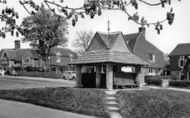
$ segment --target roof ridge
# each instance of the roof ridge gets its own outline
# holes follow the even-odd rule
[[[113,34],[122,33],[121,31],[117,31],[113,32],[109,32],[109,34]],[[97,33],[108,34],[108,32],[105,32],[97,31]]]

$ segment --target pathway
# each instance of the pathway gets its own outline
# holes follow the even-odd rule
[[[179,91],[186,92],[190,92],[190,89],[177,88],[171,87],[165,87],[151,86],[144,86],[143,89],[150,89],[148,88],[157,89],[165,89]]]
[[[109,111],[111,118],[122,118],[122,115],[121,117],[120,112],[118,104],[116,101],[116,96],[115,96],[117,92],[117,90],[113,90],[111,91],[107,90],[106,92],[105,90],[106,98],[105,99],[108,111]]]
[[[84,115],[74,113],[58,110],[43,107],[30,104],[18,102],[3,100],[0,99],[0,118],[96,118],[96,117]]]

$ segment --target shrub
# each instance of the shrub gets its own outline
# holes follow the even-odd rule
[[[48,72],[17,72],[18,76],[24,76],[37,77],[51,78],[60,79],[62,76],[61,72],[60,74]]]
[[[0,90],[0,98],[5,99],[14,100],[19,101],[32,103],[38,105],[49,107],[57,109],[85,114],[90,115],[102,117],[109,117],[109,115],[105,107],[103,98],[105,97],[104,91],[100,90],[89,89],[69,88],[64,88],[60,87],[58,88],[45,88],[18,90]]]
[[[119,91],[116,96],[118,96],[116,98],[119,104],[121,114],[123,117],[124,118],[185,118],[190,116],[190,94],[186,92],[181,92],[170,90],[161,90],[152,89],[148,90],[144,90],[138,91],[140,90],[128,91]]]
[[[183,81],[177,80],[171,80],[170,82],[169,80],[169,84],[170,86],[179,87],[190,87],[190,81],[188,80],[181,80]]]
[[[148,85],[157,85],[161,86],[162,82],[162,80],[158,78],[146,78],[145,81]]]

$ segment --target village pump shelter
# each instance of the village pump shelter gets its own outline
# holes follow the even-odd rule
[[[124,38],[122,32],[104,33],[96,32],[87,50],[77,58],[72,60],[69,64],[76,65],[77,79],[77,86],[79,87],[92,88],[105,88],[111,90],[115,88],[129,86],[141,86],[142,83],[143,85],[144,79],[144,73],[142,67],[148,66],[148,63],[143,60],[131,52],[129,47],[124,40]]]

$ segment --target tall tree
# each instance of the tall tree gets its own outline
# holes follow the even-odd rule
[[[33,48],[37,49],[42,58],[45,62],[47,61],[50,54],[50,50],[51,48],[59,45],[61,46],[65,46],[67,42],[66,34],[68,33],[67,28],[68,28],[68,24],[66,20],[62,17],[58,15],[54,14],[49,10],[43,8],[45,7],[41,6],[39,11],[34,14],[24,18],[21,25],[22,33],[24,35],[23,42],[30,42],[30,44]]]
[[[89,44],[91,41],[93,37],[94,33],[91,31],[78,31],[76,32],[76,36],[75,40],[74,40],[72,45],[73,45],[74,48],[75,46],[76,51],[80,53],[81,52],[83,52],[88,48]]]

